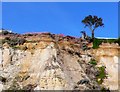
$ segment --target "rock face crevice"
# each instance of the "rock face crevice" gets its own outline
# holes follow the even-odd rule
[[[79,48],[80,49],[74,49],[68,46],[63,47],[58,44],[59,43],[50,42],[46,45],[43,41],[42,46],[44,45],[44,48],[38,47],[31,51],[32,50],[22,50],[5,47],[0,48],[0,83],[0,90],[9,90],[14,89],[18,90],[22,89],[27,90],[100,90],[101,86],[96,82],[96,75],[98,72],[97,68],[89,63],[89,61],[93,58],[100,56],[98,59],[100,65],[102,60],[103,61],[104,61],[103,65],[106,65],[108,73],[110,72],[108,67],[110,63],[107,63],[106,60],[108,60],[108,56],[103,58],[104,55],[101,55],[100,50],[99,52],[95,51],[96,52],[92,51],[91,52],[87,51],[83,51]],[[96,55],[92,55],[93,52]],[[113,58],[116,60],[116,57]],[[111,86],[107,86],[105,87],[109,87]],[[3,81],[1,81],[1,80],[5,80]]]

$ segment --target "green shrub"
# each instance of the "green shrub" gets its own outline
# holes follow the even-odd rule
[[[95,38],[93,42],[93,49],[95,49],[99,48],[99,46],[102,42],[107,43],[111,43],[109,44],[114,43],[118,43],[120,46],[120,37],[117,39],[99,39]]]
[[[97,65],[97,63],[95,59],[91,59],[89,63],[93,65]]]
[[[99,39],[95,38],[93,42],[93,49],[95,49],[99,48],[99,45],[103,42]]]
[[[96,75],[97,79],[98,84],[102,84],[104,79],[108,76],[106,76],[105,67],[103,65],[102,67],[98,67],[98,70],[99,72],[97,76]],[[98,81],[98,79],[99,79],[99,80]]]
[[[1,44],[4,44],[6,41],[8,43],[10,47],[17,48],[14,46],[18,45],[22,45],[27,41],[25,39],[21,38],[14,38],[6,37],[6,38],[1,40]]]
[[[120,37],[117,39],[99,39],[95,38],[93,42],[93,49],[95,49],[99,48],[99,46],[102,42],[107,43],[111,43],[109,44],[114,43],[118,43],[120,46]]]

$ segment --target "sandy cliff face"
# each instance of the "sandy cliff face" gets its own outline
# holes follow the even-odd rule
[[[99,61],[97,66],[104,65],[106,66],[106,70],[108,74],[108,78],[104,80],[103,86],[104,84],[106,88],[114,89],[118,89],[118,65],[119,63],[118,58],[120,58],[118,53],[118,49],[116,48],[112,49],[100,48],[96,50],[82,51],[80,47],[73,48],[69,46],[71,45],[63,45],[63,41],[61,44],[57,44],[53,42],[41,42],[37,43],[26,43],[22,46],[27,46],[28,48],[27,50],[13,49],[9,47],[4,46],[0,48],[0,90],[15,89],[19,90],[20,89],[46,90],[68,90],[78,89],[82,90],[89,89],[89,90],[94,89],[98,90],[102,88],[96,82],[95,77],[97,73],[97,68],[88,63],[89,62],[91,58],[95,58]]]
[[[118,90],[119,86],[117,85],[120,85],[119,82],[120,84],[120,79],[118,79],[120,75],[120,68],[119,70],[120,64],[120,47],[115,45],[110,45],[106,46],[101,46],[99,49],[95,50],[94,51],[94,55],[99,62],[98,64],[99,66],[103,65],[106,66],[106,70],[108,74],[107,77],[108,75],[107,79],[105,79],[103,84],[108,87],[112,90]]]
[[[80,57],[80,53],[79,51],[77,52],[71,50],[66,46],[67,47],[63,49],[61,48],[56,48],[55,44],[52,42],[46,46],[37,48],[31,51],[29,50],[23,51],[25,50],[15,50],[11,48],[7,48],[5,47],[0,49],[1,54],[0,55],[1,60],[0,63],[0,77],[1,75],[2,82],[0,82],[1,88],[2,90],[9,89],[25,89],[44,90],[66,90],[71,89],[69,90],[78,89],[82,89],[80,90],[89,89],[100,89],[99,84],[98,86],[94,79],[93,81],[91,78],[96,76],[95,75],[96,70],[94,68],[90,68],[95,72],[91,72],[91,77],[90,78],[88,73],[86,73],[86,67],[92,67],[91,65],[87,64],[87,61],[83,62],[81,61],[85,58],[83,57],[87,57],[87,60],[92,58],[86,55],[81,55]],[[77,83],[81,80],[82,80],[86,82],[87,83]]]

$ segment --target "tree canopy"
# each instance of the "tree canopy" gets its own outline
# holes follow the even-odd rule
[[[85,17],[82,21],[82,23],[86,26],[84,27],[88,27],[92,32],[92,38],[94,38],[94,31],[96,28],[104,26],[103,21],[103,19],[102,18],[98,18],[97,16],[88,15],[90,16]]]

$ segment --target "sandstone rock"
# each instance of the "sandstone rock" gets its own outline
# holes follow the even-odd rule
[[[3,90],[4,90],[4,86],[0,81],[0,92]]]
[[[78,49],[75,49],[73,45],[73,47],[68,46],[71,44],[68,42],[63,42],[65,43],[61,45],[60,43],[56,44],[55,42],[45,42],[44,41],[37,43],[37,45],[36,45],[32,43],[25,43],[24,45],[30,49],[24,50],[26,51],[21,50],[17,50],[10,48],[3,48],[5,49],[0,48],[0,76],[7,78],[6,84],[0,83],[0,90],[6,89],[6,90],[10,88],[13,89],[22,89],[43,90],[66,90],[81,89],[85,90],[86,89],[95,89],[97,90],[101,88],[96,82],[95,78],[97,73],[97,71],[96,67],[102,65],[106,66],[106,70],[108,73],[109,77],[104,81],[103,85],[106,87],[110,87],[110,89],[117,89],[118,87],[117,80],[118,82],[117,72],[118,74],[119,55],[117,54],[118,50],[114,48],[115,49],[106,49],[100,48],[94,51],[89,50],[89,52],[87,51],[82,51],[81,48],[75,47]],[[94,58],[98,59],[98,66],[94,67],[88,63],[91,59],[92,58]],[[89,83],[87,80],[85,84],[82,80],[79,85],[76,83],[83,79],[89,79]],[[59,46],[63,46],[66,48],[62,49],[60,48],[63,48]],[[17,85],[16,86],[11,84],[15,83]],[[35,46],[35,49],[32,49],[33,46]],[[71,39],[69,36],[67,39]],[[32,52],[34,54],[31,54],[31,50]],[[111,84],[113,83],[114,85]]]

